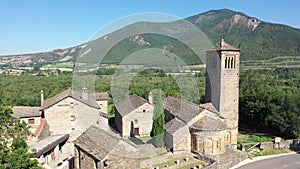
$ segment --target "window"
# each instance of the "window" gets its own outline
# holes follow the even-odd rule
[[[28,123],[31,124],[35,124],[35,119],[28,119]]]
[[[230,68],[230,57],[228,57],[227,64],[227,68]]]
[[[75,121],[76,119],[77,118],[73,115],[69,116],[71,117],[71,121]]]

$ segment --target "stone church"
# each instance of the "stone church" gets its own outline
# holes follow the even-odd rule
[[[238,111],[239,89],[239,72],[240,50],[228,44],[223,39],[215,46],[207,51],[206,62],[206,91],[205,95],[206,103],[199,105],[174,97],[167,97],[164,101],[163,107],[164,106],[166,122],[165,129],[165,144],[167,148],[174,152],[177,151],[190,151],[206,155],[219,155],[226,152],[226,147],[236,148],[237,144],[238,128]]]

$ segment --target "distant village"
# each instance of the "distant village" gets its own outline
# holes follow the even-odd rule
[[[69,89],[49,99],[44,99],[44,91],[40,93],[41,106],[37,107],[13,107],[13,116],[28,124],[33,135],[28,140],[30,151],[35,152],[35,156],[44,168],[58,168],[62,169],[75,168],[81,169],[124,168],[148,168],[152,169],[165,168],[228,168],[247,158],[244,152],[237,150],[238,122],[239,76],[240,50],[228,44],[223,40],[207,51],[206,62],[206,82],[205,103],[199,105],[180,98],[169,96],[163,100],[163,108],[165,117],[164,136],[164,147],[155,147],[152,132],[154,110],[152,93],[150,92],[147,100],[135,94],[130,95],[115,105],[115,119],[109,119],[108,112],[108,102],[110,98],[108,92],[96,93],[90,93],[88,88],[83,87],[81,92]]]

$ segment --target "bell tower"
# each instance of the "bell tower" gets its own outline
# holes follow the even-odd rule
[[[220,116],[224,118],[227,125],[229,129],[236,129],[238,126],[238,114],[239,92],[239,73],[240,53],[240,49],[236,48],[232,46],[227,43],[222,39],[216,46],[212,48],[207,51],[206,60],[206,93],[205,98],[206,102],[211,102],[218,112],[219,112]]]

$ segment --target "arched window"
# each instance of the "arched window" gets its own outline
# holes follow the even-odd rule
[[[234,66],[233,67],[234,63],[234,60],[232,56],[231,61],[231,67],[229,68],[233,68]]]
[[[236,57],[234,55],[234,68],[236,68]]]
[[[227,64],[227,68],[230,68],[230,57],[228,57]]]
[[[225,59],[225,70],[227,67],[227,56]]]

